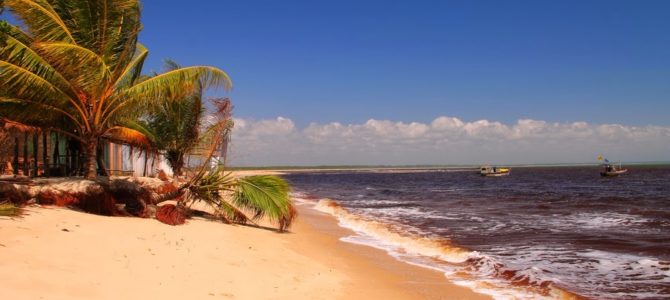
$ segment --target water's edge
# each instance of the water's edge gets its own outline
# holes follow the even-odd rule
[[[447,240],[440,240],[402,234],[395,232],[382,222],[367,219],[363,216],[352,214],[333,200],[313,198],[296,191],[292,196],[295,201],[304,204],[310,209],[332,216],[337,220],[340,227],[353,231],[355,234],[339,238],[343,242],[366,246],[382,250],[395,259],[404,263],[444,273],[446,280],[459,286],[465,287],[477,293],[488,295],[497,300],[516,299],[586,299],[555,286],[545,286],[541,288],[530,285],[511,286],[502,279],[473,276],[458,270],[465,265],[478,261],[486,261],[488,258],[475,251],[471,251],[452,245]]]

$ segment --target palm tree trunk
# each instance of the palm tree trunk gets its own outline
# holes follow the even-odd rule
[[[98,143],[97,139],[88,139],[84,144],[84,179],[95,179],[97,175],[96,172],[96,161],[97,147]]]
[[[177,160],[172,162],[171,165],[173,169],[173,174],[174,178],[178,178],[177,177],[182,175],[182,171],[183,167],[184,164],[183,159],[177,159]]]
[[[181,188],[177,190],[163,194],[162,194],[156,199],[154,204],[158,204],[167,201],[176,199],[182,196],[185,192],[185,188],[183,189]]]
[[[109,176],[109,172],[108,172],[103,159],[104,151],[102,145],[98,145],[98,148],[96,152],[96,161],[99,169],[102,176]]]
[[[176,178],[181,175],[182,175],[182,171],[184,164],[184,155],[182,152],[174,151],[168,151],[166,157],[173,172],[173,177]]]

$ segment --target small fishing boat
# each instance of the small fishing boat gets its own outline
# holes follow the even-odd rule
[[[618,166],[607,164],[604,165],[604,170],[600,172],[600,175],[604,177],[614,177],[627,173],[628,170],[621,167],[621,165]]]
[[[509,175],[511,170],[510,168],[501,168],[494,166],[481,166],[480,169],[480,174],[481,176],[492,177],[496,177]]]
[[[622,167],[620,162],[618,166],[618,167],[615,165],[610,163],[610,162],[607,158],[603,158],[600,154],[597,159],[600,161],[603,161],[603,169],[600,173],[601,176],[606,177],[615,177],[628,172],[628,170],[623,168]]]

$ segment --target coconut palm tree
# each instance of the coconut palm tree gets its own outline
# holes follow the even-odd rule
[[[124,125],[129,116],[167,99],[176,99],[192,90],[197,84],[204,89],[213,86],[231,88],[231,81],[226,73],[214,67],[198,66],[175,69],[142,81],[138,80],[145,59],[148,53],[147,49],[138,43],[138,34],[141,28],[139,0],[4,0],[4,5],[25,27],[9,26],[5,47],[0,48],[0,117],[35,126],[45,127],[80,141],[85,153],[85,178],[93,178],[96,174],[95,160],[97,147],[101,139],[108,138],[136,145],[148,145],[147,138],[140,132]]]
[[[191,154],[201,143],[201,129],[204,117],[205,110],[203,102],[203,95],[204,89],[200,84],[196,84],[190,94],[186,94],[180,99],[168,99],[159,104],[154,106],[142,119],[144,119],[136,125],[142,125],[145,129],[135,128],[151,137],[155,148],[163,154],[176,177],[182,175],[182,170],[185,164],[185,159],[186,155]],[[165,63],[167,72],[182,68],[178,64],[168,59]],[[206,124],[211,126],[214,124]]]
[[[208,116],[209,121],[205,122],[200,103],[190,106],[190,110],[196,110],[189,126],[165,126],[160,134],[155,134],[158,140],[167,137],[167,142],[156,142],[169,144],[174,143],[176,133],[188,128],[195,137],[184,149],[188,149],[188,154],[196,154],[204,159],[204,162],[195,174],[186,182],[179,186],[177,191],[164,195],[158,202],[175,199],[179,199],[176,206],[162,206],[157,215],[170,214],[172,217],[158,219],[173,225],[181,223],[189,211],[188,207],[197,202],[203,202],[213,207],[217,214],[226,223],[247,223],[259,219],[264,218],[277,223],[280,232],[286,230],[291,224],[296,215],[296,211],[289,196],[290,187],[283,179],[277,176],[251,176],[239,178],[225,169],[225,165],[220,163],[214,168],[210,168],[209,162],[216,156],[225,156],[225,144],[233,126],[231,115],[231,105],[229,99],[213,99],[212,106],[216,108],[214,112]],[[168,122],[173,123],[174,118],[167,118],[162,115],[175,116],[181,111],[169,105],[165,105],[170,111],[160,111],[161,118],[165,118]],[[175,217],[181,221],[169,220]],[[168,213],[159,213],[166,209]],[[187,100],[179,103],[189,103]]]

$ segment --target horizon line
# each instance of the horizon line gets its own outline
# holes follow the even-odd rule
[[[387,165],[364,165],[352,164],[332,165],[328,164],[324,165],[284,165],[262,166],[229,166],[228,168],[234,170],[256,170],[260,169],[267,170],[288,170],[325,169],[323,170],[332,169],[354,170],[357,169],[437,169],[460,168],[472,168],[487,165],[518,167],[559,167],[582,166],[598,166],[603,164],[598,162],[583,162],[579,163],[516,163],[506,164],[500,163],[478,164],[403,164],[395,165],[391,164]],[[619,163],[627,165],[640,166],[661,166],[670,165],[670,160],[665,161],[634,161],[610,162],[613,163]]]

